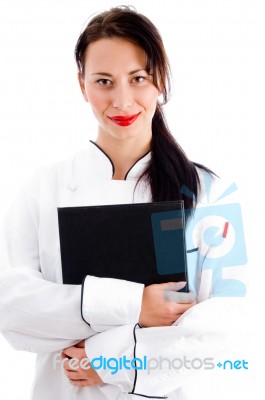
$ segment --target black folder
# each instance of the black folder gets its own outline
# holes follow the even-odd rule
[[[188,285],[185,238],[185,218],[183,201],[170,201],[168,202],[138,203],[129,204],[58,208],[58,215],[61,255],[63,282],[67,284],[81,284],[86,275],[122,279],[142,283],[147,285],[172,281],[187,281],[184,291],[188,291]]]

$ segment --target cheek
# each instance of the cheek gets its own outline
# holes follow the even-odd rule
[[[99,111],[104,110],[104,109],[108,103],[106,95],[102,94],[101,92],[95,91],[89,91],[88,89],[87,93],[87,97],[90,104],[94,111]]]
[[[147,91],[145,91],[142,95],[142,104],[146,109],[150,108],[149,109],[155,110],[157,102],[158,97],[159,95],[158,90],[154,87]]]

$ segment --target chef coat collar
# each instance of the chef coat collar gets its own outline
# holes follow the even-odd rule
[[[85,170],[88,175],[92,175],[95,179],[112,180],[115,170],[114,164],[110,158],[97,144],[92,141],[89,142],[89,147],[86,151],[82,151],[73,158],[70,169],[70,178],[68,182],[68,187],[71,191],[75,191],[79,184],[79,177],[83,175]],[[127,172],[123,181],[128,181],[137,180],[145,170],[151,158],[151,151],[150,151],[137,160]]]
[[[92,150],[96,157],[98,161],[97,165],[104,174],[104,175],[111,180],[115,172],[115,167],[113,162],[111,159],[100,146],[91,140],[90,141],[91,145],[94,147],[94,151]],[[138,159],[127,172],[125,175],[124,180],[133,180],[138,179],[143,172],[146,168],[151,158],[151,151],[149,151]]]

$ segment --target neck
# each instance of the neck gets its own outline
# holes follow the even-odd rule
[[[142,157],[147,154],[151,147],[151,138],[140,144],[139,143],[139,139],[137,142],[133,140],[104,140],[107,138],[102,139],[99,135],[95,143],[109,156],[113,163],[115,168],[115,172],[112,179],[119,180],[124,180],[125,176],[131,167]]]

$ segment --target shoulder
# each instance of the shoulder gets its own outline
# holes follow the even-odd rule
[[[20,192],[22,192],[37,200],[39,196],[40,192],[47,190],[56,190],[58,187],[63,186],[71,185],[73,174],[74,169],[77,164],[79,164],[81,169],[85,161],[89,160],[89,150],[81,150],[66,158],[54,163],[40,167],[36,171],[26,182],[21,189]]]

